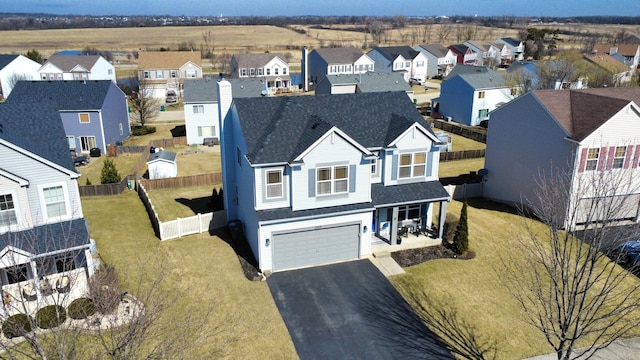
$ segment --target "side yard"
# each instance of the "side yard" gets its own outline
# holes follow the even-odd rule
[[[129,191],[119,196],[82,198],[83,209],[93,238],[103,259],[120,270],[139,271],[131,262],[152,259],[152,255],[161,250],[173,270],[165,291],[182,291],[183,300],[205,311],[209,303],[214,305],[213,319],[223,319],[231,314],[233,320],[228,323],[223,322],[222,334],[209,344],[205,344],[200,351],[205,351],[216,347],[221,342],[231,341],[224,349],[229,358],[258,359],[272,358],[285,359],[298,359],[291,339],[275,305],[265,282],[251,282],[245,277],[233,249],[223,238],[205,233],[168,241],[161,242],[155,237],[146,213],[136,193]],[[173,307],[161,316],[165,318],[180,316],[179,307]],[[143,278],[154,277],[152,273],[142,273]]]

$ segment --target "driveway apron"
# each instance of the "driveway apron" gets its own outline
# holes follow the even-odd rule
[[[428,329],[392,285],[369,260],[361,260],[310,268],[274,273],[267,280],[271,293],[288,329],[301,359],[390,359],[407,358],[450,359],[454,358]]]

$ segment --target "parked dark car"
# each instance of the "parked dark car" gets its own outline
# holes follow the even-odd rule
[[[622,265],[636,267],[634,266],[640,265],[640,240],[629,240],[617,247],[614,252],[615,256],[614,259]]]

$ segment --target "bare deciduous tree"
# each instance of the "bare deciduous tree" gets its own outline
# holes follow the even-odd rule
[[[366,23],[366,27],[367,31],[371,36],[375,46],[382,42],[385,31],[384,23],[378,20],[368,18]]]
[[[540,176],[539,188],[534,199],[526,199],[531,214],[545,225],[543,232],[534,224],[534,220],[525,220],[522,229],[516,233],[520,243],[512,259],[504,259],[504,268],[499,270],[507,287],[521,305],[526,320],[543,334],[560,360],[568,359],[589,358],[597,349],[601,349],[629,333],[638,324],[640,305],[640,281],[632,274],[614,263],[607,255],[612,256],[611,249],[637,233],[638,226],[620,227],[617,221],[630,206],[637,208],[637,202],[627,195],[638,191],[637,181],[633,180],[632,169],[615,169],[600,171],[586,171],[574,176],[574,172],[557,170]]]
[[[131,117],[133,121],[143,126],[149,121],[157,117],[160,109],[160,100],[154,96],[154,92],[148,79],[146,79],[144,73],[139,80],[138,86],[138,90],[132,94],[130,99],[131,111]]]
[[[437,37],[439,43],[444,43],[445,41],[449,36],[453,30],[453,28],[450,22],[444,22],[442,23],[441,23],[438,29]]]

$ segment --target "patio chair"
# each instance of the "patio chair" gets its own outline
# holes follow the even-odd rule
[[[62,276],[56,280],[56,284],[55,284],[57,292],[60,293],[65,293],[69,291],[70,289],[70,281],[68,276]]]

